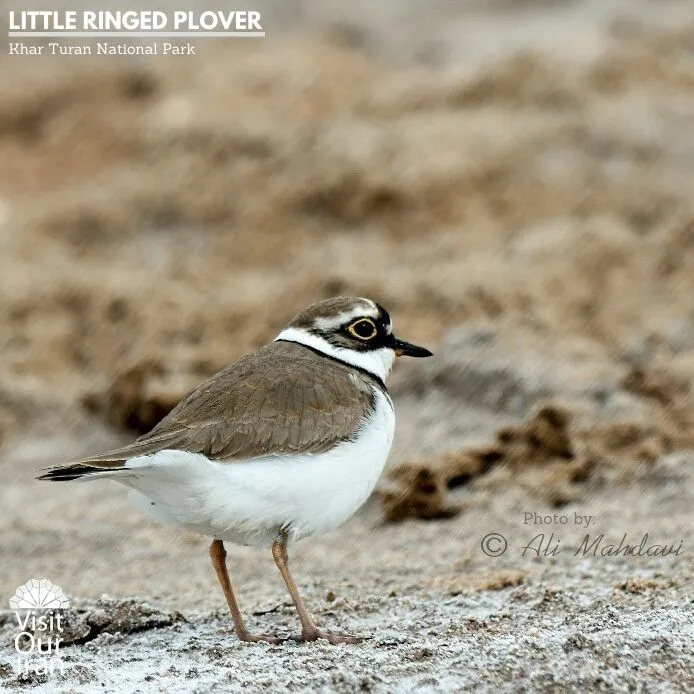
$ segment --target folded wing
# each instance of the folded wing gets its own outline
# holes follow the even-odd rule
[[[354,378],[352,369],[296,344],[285,342],[274,342],[223,370],[199,386],[149,432],[127,446],[51,469],[41,479],[73,479],[91,472],[115,470],[122,467],[128,459],[151,454],[168,448],[203,454],[211,459],[233,462],[264,456],[297,453],[321,453],[354,436],[371,410],[374,395],[372,386],[360,378]]]

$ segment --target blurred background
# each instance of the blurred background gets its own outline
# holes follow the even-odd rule
[[[336,294],[370,296],[389,308],[399,334],[436,352],[430,363],[399,363],[392,382],[400,420],[389,471],[364,511],[331,539],[310,541],[297,548],[303,581],[342,576],[365,592],[385,584],[442,586],[470,571],[515,585],[550,572],[559,585],[575,573],[576,559],[540,567],[516,553],[492,560],[479,552],[480,535],[496,529],[520,540],[525,511],[595,513],[603,531],[649,533],[662,543],[691,538],[692,479],[694,344],[694,17],[690,0],[475,0],[373,3],[300,1],[256,2],[268,37],[257,40],[198,40],[196,58],[9,57],[4,44],[0,61],[0,447],[0,595],[8,595],[28,577],[45,574],[73,595],[144,594],[184,606],[222,606],[206,556],[206,540],[151,523],[129,507],[118,485],[40,485],[33,480],[37,468],[128,441],[148,429],[201,379],[274,337],[301,307]],[[635,570],[692,578],[689,556],[633,559],[606,579],[604,560],[582,570],[611,586]],[[270,560],[243,549],[231,549],[241,587],[254,586],[250,603],[279,594],[280,583],[257,568]]]

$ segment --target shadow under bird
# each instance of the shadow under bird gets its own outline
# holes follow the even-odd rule
[[[233,618],[236,634],[243,641],[279,643],[282,639],[269,635],[253,635],[247,630],[227,572],[224,542],[272,548],[273,557],[296,607],[301,625],[300,641],[325,639],[332,643],[357,643],[358,637],[328,633],[318,628],[306,608],[288,566],[287,543],[315,534],[332,531],[355,512],[370,495],[382,471],[392,443],[395,420],[393,404],[384,383],[396,356],[429,357],[432,352],[394,337],[388,311],[366,298],[338,297],[317,303],[300,312],[275,340],[211,377],[188,395],[146,435],[119,449],[48,469],[37,479],[58,481],[112,479],[130,488],[135,504],[158,521],[178,524],[212,538],[210,556]]]

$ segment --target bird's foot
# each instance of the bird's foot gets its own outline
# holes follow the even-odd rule
[[[332,634],[316,628],[310,630],[304,630],[297,640],[303,643],[312,642],[322,638],[332,644],[357,644],[362,642],[361,638],[355,636],[343,634]]]
[[[236,633],[238,637],[242,642],[259,643],[268,643],[274,645],[280,644],[286,641],[288,639],[266,634],[252,634],[249,632]]]

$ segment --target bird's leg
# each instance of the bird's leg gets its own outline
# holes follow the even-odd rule
[[[283,639],[277,637],[266,635],[254,635],[249,632],[246,627],[242,615],[235,597],[226,566],[226,552],[222,541],[215,539],[211,544],[209,551],[212,562],[226,599],[234,622],[235,631],[237,636],[241,641],[254,642],[266,642],[274,644],[282,643]]]
[[[331,634],[321,630],[317,627],[309,614],[301,597],[295,582],[289,571],[287,549],[287,533],[283,529],[278,536],[272,547],[273,557],[289,591],[299,616],[302,630],[299,640],[305,642],[314,641],[318,639],[324,639],[332,644],[349,643],[359,643],[362,639],[348,635]]]

